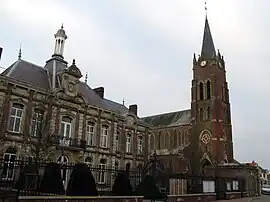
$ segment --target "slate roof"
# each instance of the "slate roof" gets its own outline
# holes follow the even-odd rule
[[[21,81],[30,84],[34,86],[45,90],[45,91],[49,89],[49,79],[48,81],[47,73],[43,67],[34,64],[20,59],[19,59],[3,72],[2,71],[1,75],[9,77],[13,79]]]
[[[206,57],[213,58],[211,57],[216,56],[216,53],[214,44],[210,29],[210,28],[207,17],[206,16],[205,23],[204,32],[202,45],[201,54],[202,57]]]
[[[173,112],[162,114],[155,115],[146,117],[142,117],[141,120],[146,123],[154,127],[171,127],[176,126],[189,124],[191,121],[191,110],[189,109],[187,110],[185,110]]]
[[[1,75],[29,84],[33,86],[41,89],[45,91],[49,90],[50,86],[47,72],[51,67],[53,63],[51,59],[46,63],[45,67],[42,67],[21,59],[19,59],[5,70],[1,74]],[[80,82],[78,85],[78,91],[84,98],[87,103],[91,105],[99,107],[103,109],[109,110],[121,115],[129,111],[125,106],[121,104],[107,99],[103,99],[92,89],[84,82]],[[67,65],[56,59],[56,65],[58,73],[67,67]]]

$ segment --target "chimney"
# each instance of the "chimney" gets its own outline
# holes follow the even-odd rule
[[[137,110],[138,108],[136,104],[132,104],[134,105],[130,105],[129,108],[129,112],[131,112],[135,114],[137,117]]]
[[[104,87],[98,87],[94,89],[93,89],[103,100],[104,97]]]
[[[1,58],[3,49],[4,48],[0,47],[0,60],[1,62]]]

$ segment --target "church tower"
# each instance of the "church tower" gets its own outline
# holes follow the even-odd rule
[[[193,145],[192,150],[193,166],[202,168],[206,165],[218,165],[233,162],[233,146],[232,135],[231,118],[228,85],[226,79],[226,74],[224,58],[219,51],[216,52],[207,17],[206,16],[201,53],[197,58],[194,53],[193,64],[193,76],[191,94],[191,104],[192,130],[192,139],[191,141]]]

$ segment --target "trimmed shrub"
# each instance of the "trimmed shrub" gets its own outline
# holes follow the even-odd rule
[[[112,188],[112,195],[117,196],[132,196],[133,194],[133,190],[131,186],[130,181],[128,177],[127,172],[121,171],[123,172],[119,172],[114,182],[114,184]]]
[[[154,200],[162,199],[166,198],[166,195],[161,193],[156,185],[156,182],[152,175],[146,175],[142,182],[136,187],[135,191],[135,195],[140,196],[144,196],[145,199]]]
[[[70,196],[97,196],[98,194],[98,192],[96,186],[95,180],[92,174],[87,165],[82,163],[79,163],[75,165],[72,171],[68,185],[67,191],[67,195]]]
[[[64,186],[63,183],[62,178],[60,165],[56,163],[49,163],[45,168],[43,176],[41,182],[39,191],[42,193],[58,194],[61,195],[65,194]]]
[[[39,177],[38,165],[34,164],[31,163],[27,165],[21,170],[19,178],[17,182],[16,183],[16,189],[21,190],[33,190],[33,191],[38,189]]]

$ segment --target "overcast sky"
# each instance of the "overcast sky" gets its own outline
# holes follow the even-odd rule
[[[60,28],[62,21],[68,37],[65,48],[64,57],[70,63],[74,57],[77,65],[84,75],[87,71],[89,76],[88,82],[91,87],[105,86],[105,97],[120,102],[124,97],[126,105],[133,104],[138,104],[139,115],[144,116],[190,108],[190,93],[192,74],[192,61],[193,53],[200,54],[205,17],[204,0],[66,0],[0,0],[0,44],[4,49],[0,66],[7,67],[17,59],[19,47],[22,43],[23,59],[42,66],[52,56],[54,41],[53,34]],[[270,111],[269,107],[270,99],[270,67],[269,63],[270,49],[269,35],[270,31],[270,0],[208,0],[208,17],[216,49],[220,49],[225,58],[227,66],[227,77],[229,85],[231,102],[235,158],[243,162],[255,160],[265,167],[270,168],[269,154],[270,150]]]

